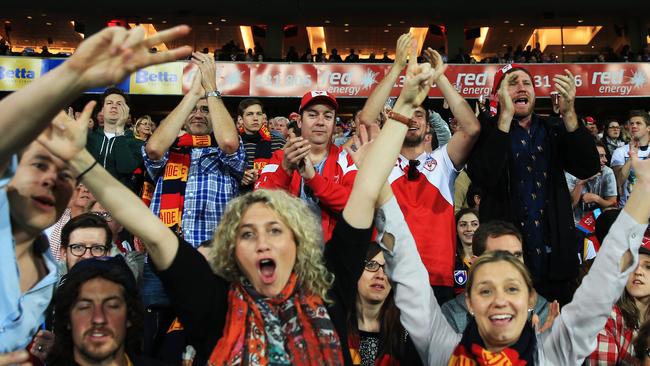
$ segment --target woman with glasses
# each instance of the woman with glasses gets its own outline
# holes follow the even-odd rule
[[[368,153],[363,154],[368,148],[349,150],[359,167],[355,182],[332,239],[323,249],[321,225],[304,202],[279,190],[258,190],[231,201],[216,231],[209,264],[204,257],[166,227],[139,199],[104,170],[85,149],[85,121],[74,121],[60,114],[54,124],[64,128],[53,129],[41,142],[57,157],[69,161],[72,168],[111,214],[144,242],[152,261],[159,272],[185,330],[197,349],[197,356],[209,357],[208,365],[238,364],[243,365],[273,364],[278,365],[352,365],[347,346],[347,313],[354,304],[357,281],[363,270],[363,261],[371,236],[374,207],[384,202],[388,176],[394,165],[407,130],[408,118],[427,96],[434,76],[429,64],[416,65],[417,49],[413,47],[404,86],[392,114],[404,122],[389,119]],[[314,169],[308,158],[299,158],[295,169]],[[442,64],[435,71],[442,74]]]
[[[349,321],[348,344],[354,365],[411,365],[416,366],[422,364],[411,340],[399,321],[400,313],[394,302],[392,288],[384,271],[385,261],[380,247],[375,244],[369,244],[364,263],[364,269],[357,283],[356,305],[349,314]]]
[[[134,137],[138,139],[146,142],[153,133],[156,127],[156,125],[153,121],[149,115],[144,115],[136,120],[136,122],[133,127]]]
[[[617,120],[609,120],[606,125],[602,140],[605,145],[607,149],[608,155],[608,161],[611,161],[611,157],[614,151],[618,148],[625,145],[625,142],[622,137],[621,132],[622,128],[620,124]]]

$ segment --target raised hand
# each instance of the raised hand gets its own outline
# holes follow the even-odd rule
[[[434,71],[433,73],[432,82],[435,83],[437,82],[439,77],[444,74],[447,65],[444,62],[442,56],[438,52],[434,50],[429,47],[425,50],[424,55],[425,60],[430,64]]]
[[[559,101],[559,105],[560,113],[564,115],[574,111],[574,105],[576,93],[575,79],[572,73],[567,69],[565,69],[565,75],[555,75],[553,79],[555,89],[560,95]]]
[[[51,124],[38,136],[37,141],[49,150],[53,154],[66,162],[77,154],[77,153],[85,148],[88,129],[88,122],[96,102],[91,100],[84,108],[79,118],[76,120],[62,111],[53,119]]]
[[[380,131],[379,126],[376,124],[367,125],[363,124],[358,127],[358,133],[353,136],[353,143],[350,147],[345,147],[346,152],[351,156],[357,168],[361,167],[364,158],[367,152],[370,148],[371,144],[378,135]]]
[[[197,52],[192,53],[192,63],[198,66],[200,71],[201,77],[201,84],[204,90],[208,92],[215,91],[217,90],[216,77],[216,65],[214,59],[208,55]]]
[[[292,130],[290,131],[284,148],[284,154],[282,162],[282,167],[284,171],[292,175],[292,173],[309,153],[311,149],[309,141],[304,139],[300,136],[296,137]]]
[[[400,36],[397,41],[396,48],[396,56],[394,62],[394,64],[402,69],[407,66],[407,58],[409,54],[409,48],[413,41],[413,35],[409,33],[405,33]]]
[[[175,40],[187,35],[191,29],[187,26],[183,25],[159,32],[150,38],[144,39],[145,32],[143,27],[139,26],[130,30],[120,27],[108,27],[88,38],[80,44],[76,51],[64,65],[71,71],[77,75],[79,80],[85,88],[95,87],[116,84],[125,79],[128,75],[141,68],[152,65],[173,61],[191,54],[191,48],[186,46],[150,54],[149,49],[157,44]]]
[[[413,41],[411,47],[410,59],[408,65],[404,86],[396,103],[396,106],[400,103],[409,105],[413,107],[419,106],[427,96],[430,88],[432,84],[432,80],[434,73],[429,63],[418,65],[417,60],[417,51],[415,43]]]
[[[308,180],[311,179],[315,176],[316,172],[312,162],[308,154],[298,163],[298,171],[301,177]]]
[[[188,93],[197,97],[201,98],[205,96],[205,90],[202,86],[201,79],[202,81],[202,77],[200,69],[196,69],[196,70],[195,74],[193,78],[191,87]]]
[[[531,321],[534,328],[538,333],[542,333],[546,331],[551,329],[554,321],[560,313],[560,308],[559,304],[556,300],[549,304],[549,309],[548,314],[546,320],[543,325],[540,326],[540,320],[538,315],[534,314]]]

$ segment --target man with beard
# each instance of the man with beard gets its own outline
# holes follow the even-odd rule
[[[576,89],[573,75],[567,69],[565,75],[556,75],[553,80],[560,97],[559,107],[562,118],[542,117],[534,113],[535,93],[531,74],[525,69],[513,63],[496,72],[492,102],[500,104],[497,116],[483,122],[481,135],[468,164],[468,172],[472,182],[480,187],[483,193],[480,208],[480,217],[483,222],[498,219],[511,222],[524,233],[524,249],[525,261],[532,274],[536,290],[548,299],[556,299],[562,304],[568,303],[572,296],[578,271],[578,249],[579,241],[575,230],[571,200],[565,178],[564,170],[581,180],[591,178],[601,169],[594,138],[585,127],[579,124],[574,106]],[[491,105],[491,112],[497,114],[496,105]]]
[[[437,300],[441,304],[454,297],[454,283],[453,276],[456,230],[455,226],[453,196],[455,179],[465,163],[480,132],[480,125],[472,109],[444,75],[444,64],[440,55],[430,48],[425,51],[425,57],[436,71],[433,80],[447,101],[453,114],[459,123],[460,129],[446,144],[427,154],[425,148],[425,136],[429,129],[427,109],[421,106],[417,108],[411,117],[406,119],[409,126],[398,160],[389,178],[390,184],[415,240],[421,258],[429,273],[429,279]],[[410,56],[415,60],[414,53]]]
[[[113,365],[119,366],[148,365],[153,363],[140,359],[140,343],[143,321],[143,311],[139,298],[136,283],[132,273],[122,257],[118,256],[109,258],[105,257],[85,259],[73,266],[60,285],[54,300],[55,304],[54,331],[56,335],[54,349],[48,360],[49,365],[57,366],[82,365],[86,366]]]

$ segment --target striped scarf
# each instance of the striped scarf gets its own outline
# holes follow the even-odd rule
[[[192,148],[203,148],[217,146],[216,141],[213,135],[198,135],[184,134],[176,139],[169,151],[169,157],[163,175],[161,193],[160,211],[159,215],[162,222],[168,227],[181,236],[181,222],[184,203],[184,199],[185,191],[191,159],[191,152]]]
[[[528,366],[534,365],[534,359],[537,345],[535,333],[530,322],[526,323],[518,340],[511,346],[504,349],[500,352],[493,353],[485,349],[484,343],[479,333],[476,321],[472,319],[464,332],[461,340],[459,344],[455,349],[449,361],[448,366]]]
[[[208,366],[237,365],[292,365],[305,366],[328,365],[344,365],[340,342],[323,301],[319,296],[307,293],[297,283],[297,276],[293,272],[287,284],[280,294],[273,298],[267,298],[257,293],[252,289],[239,283],[232,283],[228,298],[230,310],[227,315],[223,336],[216,345],[209,360]]]

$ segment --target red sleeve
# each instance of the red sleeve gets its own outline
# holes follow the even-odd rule
[[[336,213],[341,213],[347,203],[357,171],[356,169],[351,169],[346,174],[340,173],[344,176],[340,180],[340,182],[336,182],[332,177],[326,177],[317,173],[312,179],[305,182],[313,191],[314,195],[319,198],[321,204]]]
[[[269,161],[262,170],[261,174],[255,184],[255,189],[284,189],[282,190],[290,191],[291,176],[282,168],[283,150],[277,150],[272,155]]]

